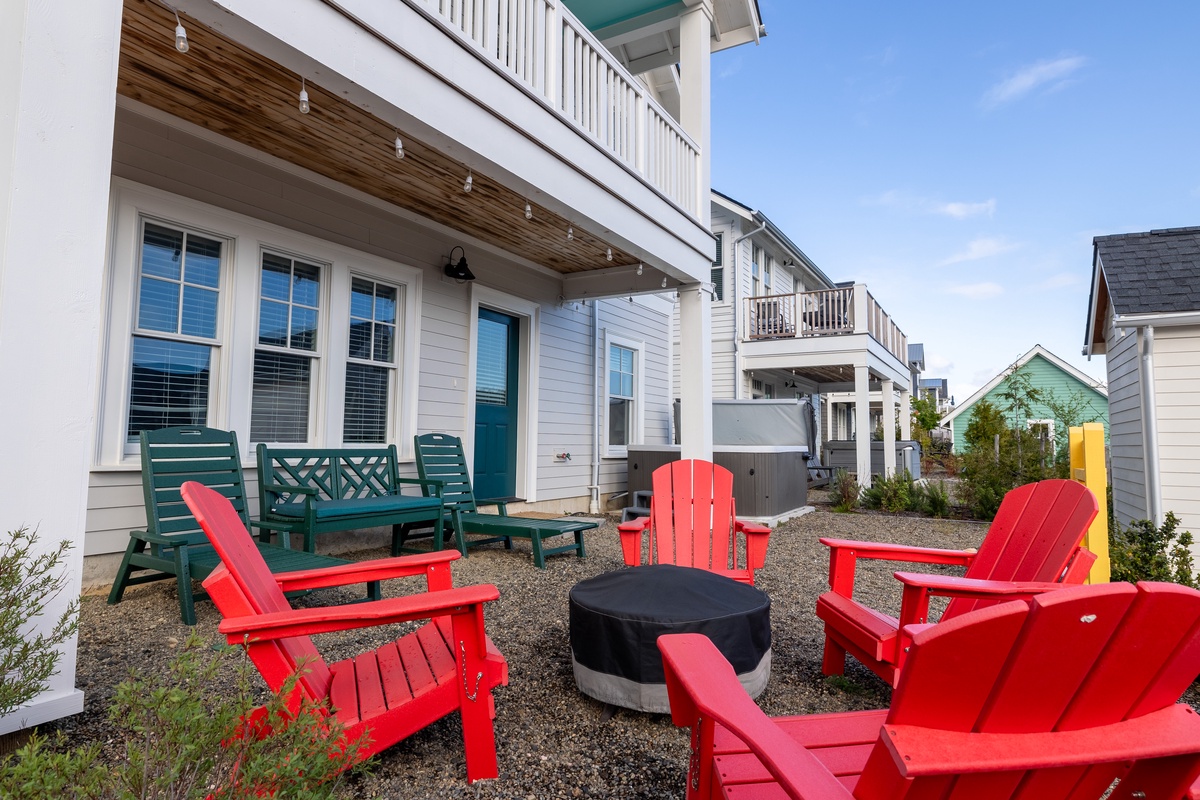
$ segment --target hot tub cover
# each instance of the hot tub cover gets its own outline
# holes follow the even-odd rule
[[[569,594],[569,623],[575,678],[580,690],[598,700],[644,711],[669,712],[661,655],[655,643],[660,634],[692,632],[707,635],[732,665],[751,697],[757,697],[765,688],[770,675],[770,598],[756,588],[701,569],[659,564],[619,570],[578,583]]]

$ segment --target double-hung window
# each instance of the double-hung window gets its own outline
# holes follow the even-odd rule
[[[250,435],[253,442],[308,442],[315,370],[318,353],[318,333],[321,287],[321,269],[319,265],[265,250],[261,259],[258,332],[254,359]]]
[[[348,360],[346,371],[343,441],[347,443],[383,443],[387,441],[390,399],[396,370],[397,328],[400,288],[353,276],[351,290]]]
[[[628,445],[640,443],[642,432],[642,409],[641,373],[645,346],[641,343],[627,340],[608,334],[606,338],[607,352],[605,443],[607,457],[625,457]]]
[[[141,431],[180,425],[206,425],[209,416],[211,379],[218,340],[219,281],[227,242],[175,226],[143,220],[140,229],[136,307],[131,350],[131,376],[125,441],[135,443]]]

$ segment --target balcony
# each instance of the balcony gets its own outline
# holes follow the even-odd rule
[[[830,347],[821,349],[842,350],[854,347],[848,341],[842,345],[829,343],[828,337],[867,335],[902,364],[907,364],[907,337],[862,284],[820,291],[745,298],[744,303],[744,320],[742,340],[746,342],[801,339],[815,342],[821,340]]]
[[[420,4],[503,72],[540,98],[557,114],[689,214],[697,219],[701,200],[699,182],[699,147],[585,26],[558,0],[420,0]]]

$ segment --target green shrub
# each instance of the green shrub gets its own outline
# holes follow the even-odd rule
[[[1193,571],[1194,564],[1190,549],[1193,539],[1192,534],[1186,531],[1176,536],[1179,520],[1172,512],[1168,512],[1161,527],[1157,527],[1149,520],[1135,520],[1125,529],[1114,523],[1110,528],[1111,581],[1164,581],[1197,587],[1197,577]]]
[[[944,481],[933,482],[928,481],[922,484],[918,484],[914,486],[915,491],[913,509],[937,518],[943,518],[949,515],[950,507],[950,496]]]
[[[839,468],[835,472],[831,481],[831,487],[834,503],[834,510],[841,512],[851,511],[858,507],[860,502],[861,488],[856,478],[843,468]]]
[[[878,476],[874,478],[871,486],[862,491],[862,502],[866,507],[895,513],[911,510],[916,493],[911,475],[907,470],[899,470],[890,477]]]
[[[27,704],[46,688],[48,679],[55,674],[60,653],[59,646],[73,636],[77,628],[78,602],[73,601],[50,629],[36,630],[31,623],[43,615],[47,606],[62,592],[66,584],[64,559],[71,545],[63,540],[54,550],[38,553],[36,532],[21,528],[7,533],[7,538],[0,543],[0,716],[6,715]]]
[[[355,764],[364,741],[342,742],[343,729],[325,708],[306,701],[292,702],[295,678],[257,712],[251,685],[254,671],[244,653],[235,669],[236,680],[231,690],[219,689],[218,670],[242,648],[223,647],[215,652],[194,635],[163,675],[137,674],[118,686],[109,713],[123,743],[124,757],[117,765],[102,764],[98,744],[70,749],[61,735],[52,741],[36,736],[0,769],[0,796],[17,800],[51,797],[73,797],[121,800],[133,798],[226,800],[255,797],[332,798],[342,775]]]

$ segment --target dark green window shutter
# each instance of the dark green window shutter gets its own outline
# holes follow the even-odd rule
[[[715,298],[718,302],[723,301],[724,297],[723,285],[724,281],[723,254],[723,234],[719,232],[716,236],[716,257],[711,270],[711,280],[714,286]]]

